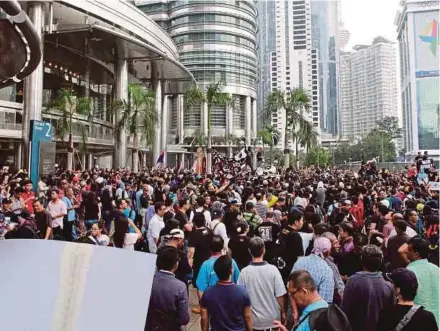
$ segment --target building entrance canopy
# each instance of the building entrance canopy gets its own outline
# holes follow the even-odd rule
[[[194,82],[193,78],[181,64],[149,45],[124,32],[114,30],[95,24],[93,25],[78,25],[66,27],[61,25],[55,33],[46,36],[45,42],[75,52],[79,52],[93,61],[112,70],[115,59],[115,50],[120,47],[123,52],[118,54],[119,58],[123,57],[129,64],[128,70],[131,75],[131,80],[135,82],[144,82],[148,87],[152,79],[160,79],[168,82],[165,87],[165,94],[183,94]]]

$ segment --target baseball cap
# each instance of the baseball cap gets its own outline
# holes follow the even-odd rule
[[[240,206],[243,204],[236,199],[234,199],[229,202],[234,205]]]
[[[347,205],[351,206],[352,204],[353,203],[349,200],[344,200],[343,203],[343,205]]]
[[[170,231],[170,238],[184,239],[184,232],[180,229],[174,229]]]
[[[390,273],[386,273],[385,275],[385,279],[391,282],[397,287],[401,288],[403,287],[407,288],[416,287],[418,286],[418,283],[417,278],[413,271],[410,270],[405,268],[397,268]]]
[[[219,218],[223,216],[223,214],[221,210],[213,210],[213,217],[214,219]]]

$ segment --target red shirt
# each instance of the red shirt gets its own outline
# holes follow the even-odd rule
[[[25,192],[22,193],[22,197],[25,202],[26,207],[26,211],[31,214],[33,214],[33,203],[35,199],[35,193],[32,191],[29,192],[29,193],[25,191]]]

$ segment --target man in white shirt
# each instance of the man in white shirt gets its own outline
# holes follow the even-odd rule
[[[205,209],[204,205],[205,203],[205,198],[201,196],[196,199],[196,206],[195,211],[191,211],[190,216],[190,222],[192,222],[194,217],[194,212],[202,213],[204,215],[206,224],[205,225],[205,226],[210,228],[211,226],[211,214],[209,210]]]
[[[62,236],[63,224],[63,220],[67,213],[67,205],[59,197],[59,193],[60,193],[58,189],[51,189],[51,200],[47,207],[47,211],[51,214],[52,218],[52,227],[54,236]]]
[[[228,238],[225,224],[222,221],[223,214],[222,211],[218,210],[214,210],[213,213],[213,220],[211,223],[211,231],[212,229],[214,235],[219,235],[224,241],[224,249],[227,251],[229,238]]]
[[[253,330],[273,330],[273,320],[280,320],[284,324],[286,320],[286,314],[284,298],[286,290],[282,277],[278,269],[274,266],[265,262],[263,258],[265,253],[265,245],[263,239],[254,236],[249,243],[249,250],[252,256],[252,262],[241,271],[237,284],[245,287],[251,300],[252,326]]]
[[[160,232],[165,226],[163,219],[163,217],[167,209],[164,203],[158,201],[155,205],[155,214],[150,220],[147,232],[147,237],[149,248],[150,253],[156,254],[158,246],[158,242],[160,237]]]

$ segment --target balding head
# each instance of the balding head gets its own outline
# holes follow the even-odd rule
[[[400,213],[394,213],[392,217],[392,221],[393,225],[396,221],[400,220],[404,220],[404,218],[402,214]]]

